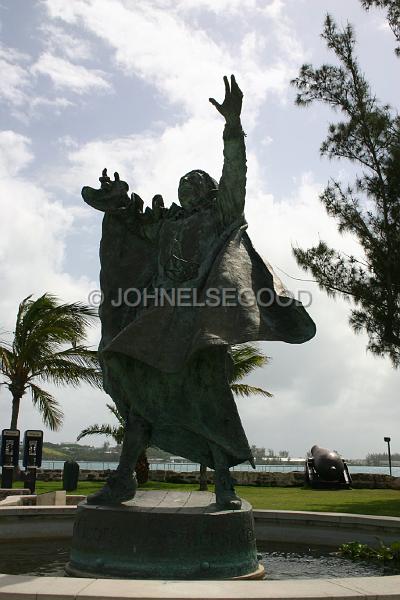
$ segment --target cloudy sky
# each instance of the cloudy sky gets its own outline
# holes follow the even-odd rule
[[[84,300],[98,285],[101,214],[84,206],[79,193],[83,185],[95,186],[103,167],[119,173],[148,203],[155,193],[162,193],[167,204],[175,201],[179,176],[194,168],[202,168],[218,179],[222,168],[222,119],[208,101],[210,96],[223,100],[222,76],[234,72],[244,93],[243,126],[247,134],[248,178],[246,215],[254,244],[293,292],[308,290],[313,294],[310,312],[318,327],[316,338],[299,347],[279,343],[261,344],[273,361],[250,379],[274,393],[272,400],[254,397],[237,402],[250,443],[302,456],[315,443],[339,450],[345,457],[362,457],[371,451],[384,451],[383,435],[392,435],[392,450],[400,452],[400,440],[395,437],[400,422],[399,377],[387,360],[375,358],[365,353],[366,338],[354,334],[347,325],[349,304],[328,299],[314,284],[296,280],[308,277],[298,269],[291,252],[292,245],[311,246],[321,238],[339,249],[361,255],[355,240],[338,235],[333,221],[327,217],[317,197],[331,176],[348,181],[354,173],[348,164],[320,159],[318,149],[330,120],[337,118],[325,107],[298,108],[294,104],[295,94],[289,83],[305,61],[317,65],[334,58],[327,53],[320,35],[327,11],[343,24],[349,21],[356,27],[360,62],[379,98],[394,105],[399,96],[399,63],[393,52],[395,42],[381,11],[363,12],[359,0],[97,0],[0,0],[0,206],[0,332],[12,332],[18,302],[27,295],[53,292],[65,301]],[[88,423],[111,420],[105,407],[106,394],[82,387],[55,391],[65,411],[65,425],[59,433],[45,432],[48,441],[71,441]],[[27,395],[22,402],[20,429],[42,427]],[[10,396],[4,386],[0,392],[0,428],[9,426]],[[90,332],[90,344],[98,344],[98,328]]]

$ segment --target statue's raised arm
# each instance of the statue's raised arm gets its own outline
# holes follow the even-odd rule
[[[224,164],[217,197],[217,202],[224,224],[228,225],[239,220],[243,215],[245,201],[246,181],[246,156],[244,138],[245,134],[242,129],[240,118],[243,96],[233,74],[229,85],[228,77],[224,76],[225,92],[224,102],[220,104],[213,98],[208,99],[225,119],[225,126],[223,135],[224,145]]]

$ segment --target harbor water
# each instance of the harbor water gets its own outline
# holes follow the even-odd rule
[[[150,470],[160,470],[180,472],[186,472],[199,471],[200,465],[195,463],[185,462],[150,462]],[[304,469],[304,464],[294,464],[281,463],[279,464],[270,464],[256,465],[256,470],[260,472],[284,472],[297,471],[302,472]],[[92,471],[114,470],[118,466],[118,462],[104,462],[98,461],[94,462],[78,461],[79,465],[82,470],[94,470]],[[348,465],[350,473],[358,473],[389,474],[389,466],[383,466]],[[62,470],[65,461],[45,461],[42,462],[42,469],[47,470]],[[253,468],[247,463],[243,463],[232,468],[231,471],[253,471]],[[392,475],[396,477],[400,477],[400,466],[392,467]]]

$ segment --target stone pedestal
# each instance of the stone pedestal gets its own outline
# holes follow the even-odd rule
[[[110,507],[80,504],[75,523],[70,559],[66,569],[68,575],[85,577],[155,579],[206,579],[261,578],[264,570],[259,564],[257,558],[253,516],[251,507],[245,500],[240,511],[221,511],[216,508],[214,494],[203,492],[139,491],[134,499],[120,506]]]

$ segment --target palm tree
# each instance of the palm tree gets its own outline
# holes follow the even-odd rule
[[[52,430],[59,430],[63,420],[63,414],[57,401],[50,393],[37,384],[42,381],[60,385],[67,384],[77,386],[84,381],[95,387],[101,387],[102,379],[96,352],[92,351],[83,345],[86,328],[98,314],[94,309],[82,303],[60,304],[56,297],[47,293],[34,301],[30,295],[20,303],[15,326],[14,338],[11,344],[0,342],[0,373],[7,379],[0,384],[7,386],[12,395],[12,412],[10,428],[17,429],[21,399],[29,390],[34,405],[40,411],[44,424]]]
[[[106,404],[107,407],[116,418],[118,422],[118,425],[114,425],[104,424],[100,425],[96,424],[92,425],[81,431],[77,438],[77,441],[89,435],[97,435],[95,434],[105,435],[113,438],[117,445],[122,443],[126,424],[124,419],[118,410],[116,404]],[[143,484],[147,482],[149,477],[149,465],[146,454],[146,450],[139,455],[135,468],[136,475],[139,485]]]
[[[261,388],[240,382],[242,379],[258,368],[268,364],[269,358],[260,351],[257,345],[249,344],[240,344],[231,347],[231,354],[233,362],[233,368],[230,386],[233,393],[237,396],[247,397],[251,395],[262,395],[266,397],[272,397],[271,393]],[[207,466],[202,464],[200,466],[199,487],[200,491],[207,491],[208,487],[207,482]]]

